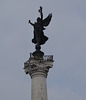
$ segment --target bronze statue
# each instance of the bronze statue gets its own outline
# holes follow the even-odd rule
[[[32,43],[36,44],[36,53],[34,54],[41,52],[40,49],[41,49],[40,45],[46,44],[45,43],[48,39],[48,37],[44,35],[43,29],[44,30],[46,29],[44,27],[48,26],[50,22],[52,17],[52,13],[50,13],[44,20],[43,17],[42,7],[40,5],[40,9],[37,11],[39,12],[41,17],[39,17],[37,18],[37,22],[36,22],[33,24],[29,19],[29,23],[34,27],[34,38],[32,39]],[[42,51],[42,53],[43,53],[43,52]],[[43,57],[43,54],[42,55]]]

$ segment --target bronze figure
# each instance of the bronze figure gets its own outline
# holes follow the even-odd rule
[[[50,13],[44,20],[43,17],[42,7],[40,5],[40,9],[37,11],[39,12],[41,17],[39,17],[37,18],[37,22],[36,22],[33,24],[29,19],[29,23],[34,27],[34,38],[32,39],[32,43],[36,44],[36,53],[42,52],[39,50],[41,49],[40,45],[46,44],[45,43],[48,39],[48,37],[44,35],[43,29],[44,30],[47,28],[44,28],[48,26],[50,22],[52,17],[52,13]]]

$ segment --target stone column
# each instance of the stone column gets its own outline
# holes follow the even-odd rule
[[[39,59],[31,58],[26,62],[24,64],[25,73],[30,75],[31,77],[32,82],[31,85],[32,85],[31,88],[31,100],[48,100],[47,97],[47,89],[46,80],[49,69],[50,68],[54,65],[52,64],[53,62],[54,61],[47,58],[48,59]]]

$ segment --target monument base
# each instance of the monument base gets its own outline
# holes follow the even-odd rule
[[[44,52],[40,51],[35,51],[34,53],[33,51],[33,56],[35,57],[39,57],[37,58],[42,57],[44,56]]]
[[[44,56],[44,52],[40,51],[41,47],[40,45],[36,45],[35,47],[36,51],[34,52],[33,53],[34,58],[35,57],[42,58]]]

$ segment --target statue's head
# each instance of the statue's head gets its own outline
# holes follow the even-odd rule
[[[41,18],[39,16],[37,19],[37,22],[40,22],[41,20]]]

